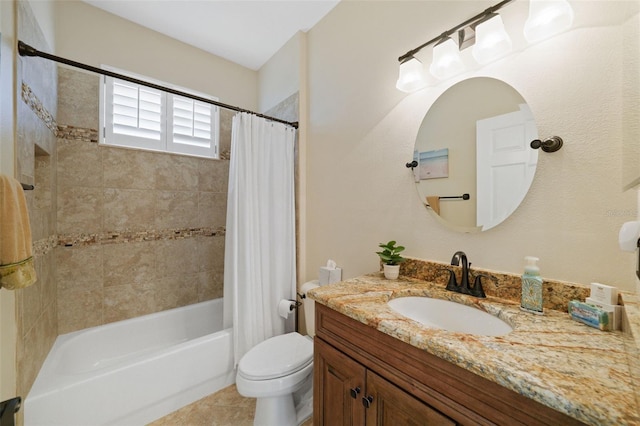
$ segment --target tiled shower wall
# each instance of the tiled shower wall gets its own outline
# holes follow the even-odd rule
[[[17,58],[17,107],[16,176],[22,183],[35,184],[35,191],[25,191],[34,245],[34,257],[38,280],[32,286],[16,291],[16,312],[18,327],[17,352],[17,392],[24,397],[30,389],[57,335],[57,311],[54,252],[56,241],[55,219],[56,211],[55,201],[56,137],[55,121],[57,98],[57,73],[55,64],[34,58]],[[27,2],[17,2],[18,14],[18,38],[39,50],[51,52]]]
[[[230,140],[231,113],[222,109],[220,145],[223,161],[107,146],[97,144],[99,76],[65,68],[59,68],[58,102],[57,227],[59,245],[56,250],[59,334],[221,297],[223,288],[224,243]]]

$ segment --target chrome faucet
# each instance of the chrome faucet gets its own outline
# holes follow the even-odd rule
[[[492,278],[486,275],[478,274],[475,278],[473,286],[469,286],[469,276],[471,264],[468,261],[466,254],[461,251],[457,251],[453,256],[451,260],[451,266],[459,266],[462,261],[462,266],[461,281],[458,285],[454,271],[450,269],[443,269],[450,273],[449,281],[446,287],[447,290],[482,298],[486,298],[482,285],[481,277]]]

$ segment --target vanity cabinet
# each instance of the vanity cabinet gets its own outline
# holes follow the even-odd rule
[[[313,402],[317,403],[314,411],[317,415],[314,419],[314,424],[327,425],[400,425],[423,424],[448,426],[457,424],[375,373],[321,340],[316,338],[314,346],[315,382],[320,385]]]
[[[351,425],[517,425],[575,425],[583,424],[568,416],[510,390],[348,317],[316,302],[316,335],[314,342],[314,426]]]

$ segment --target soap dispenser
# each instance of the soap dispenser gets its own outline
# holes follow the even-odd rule
[[[539,259],[528,255],[525,259],[525,263],[524,272],[522,276],[521,310],[537,314],[543,314],[543,295],[542,291],[543,287],[543,281],[541,277],[537,263]]]

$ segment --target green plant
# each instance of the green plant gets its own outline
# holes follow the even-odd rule
[[[406,259],[402,257],[399,253],[405,250],[405,247],[401,246],[396,246],[396,241],[390,241],[386,244],[380,243],[379,247],[383,249],[382,251],[376,252],[379,256],[383,263],[389,265],[397,265],[405,261]]]

